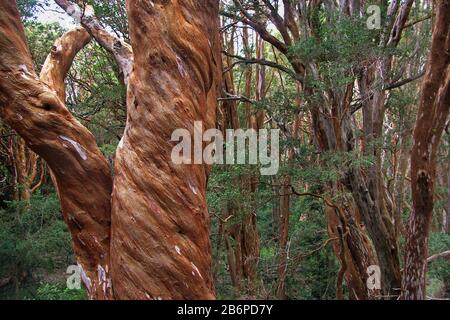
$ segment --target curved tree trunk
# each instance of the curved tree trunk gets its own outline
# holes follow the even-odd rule
[[[109,261],[110,195],[112,185],[109,165],[97,146],[93,135],[72,116],[56,92],[58,88],[49,87],[59,79],[48,80],[54,75],[44,72],[42,82],[35,74],[27,46],[23,29],[15,1],[2,1],[0,5],[0,76],[2,80],[0,84],[0,115],[25,140],[32,150],[45,159],[52,171],[59,195],[63,214],[72,235],[73,245],[78,262],[83,269],[83,279],[91,298],[106,298],[111,295],[107,289],[107,273]],[[61,68],[58,72],[64,74],[64,66],[69,64],[82,45],[72,47],[61,56],[67,63],[56,63],[45,69]],[[84,42],[86,37],[76,37],[71,40]]]
[[[128,84],[129,77],[132,71],[133,61],[133,53],[130,45],[126,43],[121,39],[106,30],[95,17],[92,7],[86,4],[83,9],[71,1],[67,0],[55,0],[56,3],[74,19],[76,23],[80,23],[97,42],[101,46],[113,56],[120,70],[120,75],[125,85]]]
[[[131,40],[134,53],[134,67],[130,78],[128,90],[128,117],[125,133],[116,154],[114,187],[112,205],[112,273],[115,298],[127,299],[210,299],[215,297],[212,277],[209,232],[209,216],[206,204],[206,186],[209,168],[203,165],[175,165],[171,159],[171,151],[176,143],[170,141],[174,129],[183,128],[194,134],[194,121],[203,121],[203,131],[214,127],[217,98],[220,84],[220,40],[218,34],[218,1],[212,0],[196,1],[146,2],[129,0],[127,4]]]
[[[86,31],[79,29],[69,32],[56,42],[39,78],[34,71],[15,1],[4,1],[0,4],[0,115],[51,168],[53,181],[58,192],[64,217],[72,236],[74,251],[82,270],[82,278],[91,299],[160,298],[168,299],[183,298],[214,298],[210,260],[209,221],[205,193],[209,167],[201,165],[174,165],[170,157],[172,148],[171,135],[176,128],[186,128],[193,132],[194,120],[203,120],[203,129],[212,128],[215,123],[215,112],[220,76],[220,44],[218,38],[218,1],[155,3],[129,0],[127,4],[133,45],[139,50],[134,58],[130,46],[103,30],[92,15],[80,15],[79,8],[69,1],[57,1],[72,16],[81,20],[82,24],[97,41],[114,55],[128,85],[128,121],[125,134],[117,153],[115,188],[113,188],[109,164],[97,146],[93,135],[75,119],[64,105],[64,79],[75,55],[91,39]],[[113,220],[111,225],[111,192],[113,196]],[[135,59],[133,76],[130,76],[133,58]],[[110,262],[110,243],[114,259]]]

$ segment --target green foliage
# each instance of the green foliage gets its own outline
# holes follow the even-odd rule
[[[65,284],[51,284],[47,283],[45,284],[41,284],[37,289],[35,300],[87,300],[87,295],[85,289],[74,290],[76,289],[68,289]]]
[[[429,240],[429,256],[449,250],[450,246],[450,235],[443,233],[431,233]],[[437,259],[429,264],[428,272],[428,276],[432,278],[440,279],[441,280],[450,279],[450,263],[445,259]]]
[[[359,18],[344,16],[337,17],[333,14],[321,12],[322,19],[320,19],[319,34],[314,36],[303,38],[290,48],[289,55],[306,62],[315,62],[321,64],[322,72],[319,73],[326,78],[331,80],[335,86],[339,86],[341,82],[346,83],[350,78],[343,77],[342,70],[347,70],[358,65],[362,65],[367,61],[377,56],[380,52],[375,41],[376,32],[367,28],[365,18]]]
[[[112,149],[119,141],[124,129],[126,121],[126,113],[125,88],[120,80],[119,71],[116,64],[108,53],[96,43],[92,42],[77,55],[67,80],[68,98],[66,103],[69,108],[74,114],[95,136],[99,145],[106,155],[113,155]]]
[[[108,26],[117,34],[123,37],[127,40],[129,40],[128,29],[128,22],[125,5],[125,0],[107,1],[101,1],[87,0],[86,3],[93,6],[96,16],[101,22]]]
[[[316,251],[328,238],[324,216],[323,207],[321,200],[309,197],[299,197],[293,203],[292,212],[290,222],[291,229],[290,231],[291,251],[290,255],[292,261],[289,270],[291,272],[287,280],[288,296],[297,299],[333,299],[335,296],[335,279],[338,269],[338,264],[329,244],[321,250]]]
[[[59,206],[59,202],[55,194],[46,195],[38,194],[34,194],[28,203],[17,201],[7,202],[7,207],[0,210],[0,275],[5,276],[13,276],[20,280],[26,275],[39,268],[44,268],[50,270],[61,265],[65,266],[71,254],[70,237],[67,228],[61,217]]]
[[[16,2],[22,18],[25,19],[32,19],[39,8],[41,8],[47,4],[49,0],[16,0]]]
[[[25,30],[27,38],[28,43],[33,61],[35,63],[37,72],[39,72],[43,65],[47,57],[50,52],[55,40],[63,34],[63,30],[57,23],[51,24],[44,24],[39,22],[33,21],[27,21],[25,24]]]

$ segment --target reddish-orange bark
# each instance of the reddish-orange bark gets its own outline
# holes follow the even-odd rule
[[[54,181],[59,193],[63,214],[72,235],[74,249],[78,262],[83,269],[84,279],[91,298],[104,298],[108,296],[106,288],[107,277],[106,272],[109,256],[110,201],[111,179],[109,165],[97,146],[93,135],[72,116],[58,96],[56,90],[39,79],[34,71],[17,9],[14,1],[0,3],[0,76],[2,80],[0,84],[0,113],[3,119],[7,123],[23,137],[30,148],[46,160],[53,173]],[[67,59],[73,59],[74,54],[67,52]],[[48,80],[53,76],[48,73]],[[55,68],[61,67],[55,64]]]
[[[8,152],[13,170],[12,174],[13,186],[13,200],[28,201],[34,191],[40,187],[45,177],[44,172],[45,174],[44,164],[37,154],[32,151],[27,147],[25,142],[20,136],[12,135],[9,140]]]
[[[205,129],[215,126],[215,113],[220,80],[220,45],[218,37],[218,1],[143,2],[129,0],[127,4],[132,42],[137,52],[133,58],[130,47],[100,28],[93,16],[79,16],[70,1],[58,1],[61,6],[68,5],[68,12],[82,19],[82,24],[97,41],[114,55],[128,85],[128,121],[123,140],[118,148],[114,191],[109,164],[97,146],[93,135],[72,116],[64,104],[64,77],[75,55],[89,40],[87,33],[81,29],[70,32],[57,41],[39,79],[34,71],[15,1],[0,2],[0,115],[51,168],[53,179],[60,198],[63,214],[72,235],[74,251],[78,262],[83,269],[82,278],[92,299],[149,299],[214,298],[210,258],[209,221],[205,193],[209,167],[201,165],[174,165],[170,158],[172,148],[171,135],[176,128],[186,128],[193,131],[194,120],[202,120]],[[113,207],[113,219],[111,227],[111,192]],[[110,246],[114,259],[110,262]],[[131,74],[134,57],[134,70]]]
[[[215,297],[212,277],[209,232],[209,216],[206,204],[206,186],[209,168],[202,165],[176,165],[171,160],[171,152],[175,143],[170,141],[172,132],[178,128],[185,128],[194,133],[194,121],[202,121],[204,130],[215,127],[216,106],[220,83],[220,40],[218,36],[218,0],[186,1],[154,2],[128,1],[129,28],[134,54],[134,66],[128,89],[128,118],[124,136],[116,154],[114,187],[112,205],[112,270],[115,297],[139,299],[210,299]]]
[[[445,125],[448,119],[450,103],[450,0],[435,1],[436,18],[434,25],[431,48],[425,74],[425,78],[422,85],[418,114],[413,137],[414,142],[411,154],[411,183],[413,206],[408,225],[404,268],[402,284],[402,299],[413,300],[426,298],[426,280],[428,237],[434,204],[434,192],[436,172],[437,151]]]

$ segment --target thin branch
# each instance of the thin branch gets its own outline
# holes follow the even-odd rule
[[[416,24],[429,19],[434,15],[431,14],[429,15],[428,15],[424,17],[409,23],[405,24],[402,29],[404,29],[414,26]]]
[[[423,71],[417,75],[413,76],[397,82],[393,83],[390,84],[383,88],[385,90],[391,90],[397,88],[414,81],[424,76],[425,72],[425,70]]]
[[[254,104],[252,103],[256,102],[244,96],[238,95],[234,95],[224,91],[225,97],[218,98],[217,101],[239,101]]]
[[[429,263],[437,259],[442,258],[449,260],[450,260],[450,250],[448,250],[437,254],[435,254],[427,258],[427,262]]]
[[[252,58],[248,59],[244,57],[236,55],[232,55],[224,51],[222,51],[222,53],[232,58],[239,59],[233,63],[222,72],[224,73],[228,72],[232,69],[237,65],[240,64],[256,64],[268,66],[277,69],[286,73],[296,80],[300,82],[304,80],[303,77],[300,76],[293,71],[288,68],[284,66],[269,60]]]

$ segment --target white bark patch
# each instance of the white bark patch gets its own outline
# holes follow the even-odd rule
[[[431,142],[433,146],[435,144],[436,136],[434,133],[432,136]]]
[[[198,193],[198,189],[192,181],[193,180],[189,179],[188,182],[189,187],[194,194],[197,195]]]
[[[87,157],[85,149],[77,142],[65,136],[59,136],[62,140],[67,142],[71,144],[77,152],[79,156],[80,156],[82,160],[87,160]]]
[[[106,273],[104,269],[101,265],[99,265],[97,266],[97,270],[98,280],[99,282],[102,286],[103,292],[106,293],[107,281],[106,277]]]
[[[31,74],[30,73],[26,65],[24,64],[20,64],[18,67],[19,70],[27,74]]]
[[[115,50],[114,49],[114,53],[115,57],[119,64],[121,68],[123,73],[125,86],[128,86],[128,84],[131,73],[133,69],[133,59],[129,59],[128,57],[124,57],[119,51]],[[128,44],[122,43],[122,47],[127,45]]]
[[[23,116],[21,114],[17,113],[16,114],[17,120],[21,121],[22,119],[23,121]]]
[[[95,15],[94,8],[90,5],[86,5],[84,11],[84,16],[87,17],[93,17]]]
[[[181,255],[181,251],[180,247],[176,245],[175,248],[176,252],[180,255]]]
[[[428,152],[429,159],[431,159],[432,152],[433,146],[433,145],[434,144],[430,143],[429,142],[427,150]]]
[[[31,78],[24,73],[23,72],[19,75],[24,79],[27,80],[31,80]]]
[[[75,23],[80,24],[81,22],[82,14],[80,8],[76,5],[75,4],[70,6],[67,9],[67,13],[74,19]]]
[[[179,73],[184,77],[186,77],[188,75],[186,70],[183,64],[183,62],[179,56],[177,56],[176,59],[177,64]]]
[[[97,268],[98,278],[99,282],[106,282],[106,273],[104,269],[101,265],[98,265]]]
[[[118,145],[118,148],[121,149],[123,148],[124,140],[124,136],[123,136],[120,141]]]
[[[194,272],[195,270],[197,274],[203,279],[203,278],[199,270],[196,265],[192,262],[191,263],[191,264],[194,269]],[[192,272],[193,275],[196,275],[194,274],[196,273]]]
[[[78,266],[80,268],[81,274],[81,279],[89,292],[90,292],[92,284],[91,280],[90,279],[86,274],[83,268],[79,263]]]
[[[58,43],[55,49],[57,53],[58,52],[62,52],[63,48],[61,43]]]

